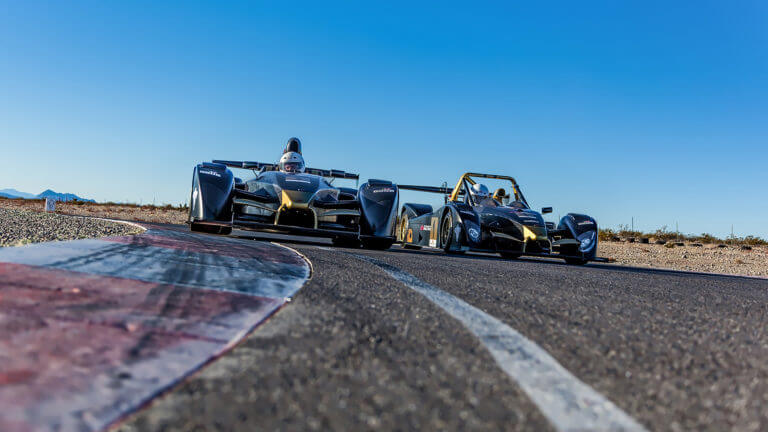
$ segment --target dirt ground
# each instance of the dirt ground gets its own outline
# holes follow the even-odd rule
[[[768,277],[768,247],[762,246],[755,246],[750,250],[743,250],[739,245],[720,247],[713,244],[706,244],[695,247],[688,243],[683,246],[668,247],[664,245],[617,242],[601,242],[598,246],[598,255],[615,259],[617,264],[641,267],[680,270],[687,271]]]

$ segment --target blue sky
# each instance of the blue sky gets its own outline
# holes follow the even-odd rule
[[[438,184],[471,170],[515,175],[533,206],[554,206],[556,215],[573,211],[593,214],[601,225],[614,227],[635,220],[635,228],[651,230],[678,222],[682,232],[726,235],[733,223],[736,233],[767,236],[768,188],[768,4],[764,2],[547,2],[540,5],[500,3],[363,4],[315,2],[28,2],[0,0],[0,186],[38,193],[47,188],[102,200],[180,204],[188,199],[192,167],[199,161],[219,158],[275,161],[287,137],[300,136],[309,166],[357,171],[365,178],[387,178],[403,183]]]

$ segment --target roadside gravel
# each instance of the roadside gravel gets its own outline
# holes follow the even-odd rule
[[[598,248],[598,255],[615,259],[617,264],[639,267],[726,274],[768,277],[768,248],[762,247],[754,247],[750,250],[743,250],[738,246],[729,246],[721,248],[714,245],[693,246],[689,245],[668,248],[663,245],[613,242],[600,242]]]
[[[11,246],[18,246],[31,243],[58,240],[68,240],[137,234],[143,231],[139,228],[120,223],[106,221],[93,218],[87,218],[50,213],[46,213],[23,210],[0,208],[0,247]]]

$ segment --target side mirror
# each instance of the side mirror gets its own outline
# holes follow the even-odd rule
[[[551,213],[553,212],[553,208],[551,207],[544,207],[541,209],[541,213],[544,214]]]

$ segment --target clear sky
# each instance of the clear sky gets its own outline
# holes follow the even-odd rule
[[[515,175],[533,206],[554,206],[556,215],[574,211],[592,214],[603,227],[635,222],[636,229],[652,230],[665,225],[690,233],[728,234],[733,223],[736,233],[768,236],[768,7],[765,1],[615,2],[436,2],[429,4],[387,2],[377,7],[365,2],[58,2],[0,1],[0,186],[36,193],[48,188],[101,200],[181,204],[188,199],[192,168],[196,162],[218,158],[275,161],[289,136],[301,137],[308,166],[358,171],[363,178],[384,178],[403,183],[440,184],[470,170]]]

